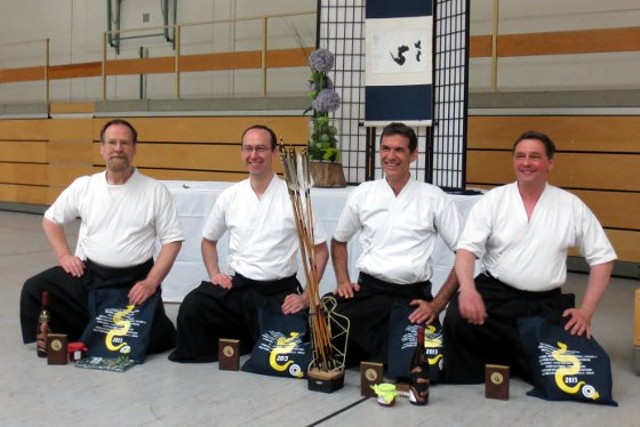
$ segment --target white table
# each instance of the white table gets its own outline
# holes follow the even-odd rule
[[[163,282],[163,300],[169,302],[180,302],[189,291],[199,285],[202,280],[208,280],[208,276],[202,260],[200,248],[202,231],[206,220],[219,194],[233,183],[225,182],[211,182],[163,181],[174,198],[183,230],[186,239],[172,269]],[[316,218],[323,226],[328,238],[332,235],[348,194],[355,187],[348,187],[340,189],[332,189],[312,188],[312,197]],[[433,254],[434,271],[432,279],[433,293],[437,292],[446,278],[453,264],[454,256],[440,238]],[[480,196],[452,195],[461,215],[461,221],[465,221],[471,208]],[[358,274],[355,264],[361,250],[357,235],[348,243],[350,274],[352,279],[356,281]],[[321,294],[335,289],[335,275],[330,261],[320,284]],[[230,272],[227,262],[228,246],[228,232],[218,242],[221,267],[223,271]],[[304,284],[302,267],[299,267],[299,281]]]

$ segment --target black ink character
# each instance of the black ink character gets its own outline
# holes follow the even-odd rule
[[[401,66],[406,62],[406,58],[404,55],[405,52],[409,51],[409,47],[405,45],[402,45],[398,47],[398,52],[396,58],[390,51],[390,54],[392,58],[397,64]]]
[[[415,43],[414,44],[415,48],[417,48],[416,59],[417,63],[421,61],[422,50],[421,49],[421,40],[419,40]]]

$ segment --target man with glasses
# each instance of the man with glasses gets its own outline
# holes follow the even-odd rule
[[[27,280],[21,294],[21,324],[24,343],[34,342],[43,291],[48,291],[50,295],[51,328],[56,332],[66,333],[71,341],[78,340],[89,322],[88,292],[99,282],[128,279],[132,281],[128,295],[131,305],[141,305],[160,290],[160,285],[172,266],[184,240],[176,210],[169,192],[161,183],[140,173],[132,164],[137,150],[137,132],[129,122],[115,118],[104,125],[100,134],[100,152],[105,162],[106,170],[93,175],[80,177],[65,189],[46,212],[42,221],[45,234],[60,265],[47,270]],[[166,351],[175,346],[175,328],[165,313],[163,304],[158,303],[150,333],[148,354]],[[69,247],[63,225],[79,217],[81,222],[77,248],[74,254]],[[160,251],[154,262],[153,256],[156,239],[161,243]]]
[[[248,353],[259,335],[257,317],[258,309],[266,304],[279,306],[284,314],[296,313],[308,307],[308,300],[296,278],[298,242],[295,222],[286,182],[275,175],[273,162],[278,159],[277,138],[271,129],[262,125],[254,125],[245,130],[241,139],[241,157],[249,172],[249,178],[230,186],[218,197],[205,226],[201,245],[203,258],[210,279],[186,295],[180,307],[177,322],[179,343],[168,359],[179,362],[212,362],[218,359],[218,338],[240,339],[242,353]],[[234,274],[220,270],[217,245],[219,240],[228,229],[230,233],[229,252],[229,265]],[[321,231],[316,228],[314,241],[320,278],[328,260],[328,249]]]

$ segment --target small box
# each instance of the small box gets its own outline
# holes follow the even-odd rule
[[[219,340],[218,347],[219,369],[224,370],[238,371],[240,368],[240,341],[236,339],[229,339],[221,338]]]
[[[382,363],[372,362],[361,362],[360,370],[361,376],[361,384],[360,390],[361,396],[370,397],[377,397],[371,386],[382,383],[384,379],[383,376],[384,365]]]
[[[509,392],[510,370],[509,366],[489,364],[485,365],[485,397],[490,399],[509,400]]]
[[[68,338],[66,334],[59,334],[49,333],[47,339],[47,357],[49,365],[63,365],[67,364],[68,360]]]
[[[308,390],[313,391],[317,391],[325,393],[331,393],[344,387],[344,371],[333,371],[329,372],[321,371],[315,368],[313,368],[307,371],[308,381]]]

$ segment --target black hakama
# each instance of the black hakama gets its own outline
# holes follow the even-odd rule
[[[301,287],[295,275],[283,279],[271,281],[258,281],[249,279],[237,273],[232,278],[232,286],[229,290],[205,281],[186,295],[181,304],[177,319],[178,340],[177,347],[169,356],[171,361],[194,363],[214,362],[218,360],[218,339],[223,338],[240,340],[240,354],[248,354],[259,336],[258,309],[266,305],[279,310],[287,294],[300,293]]]
[[[41,297],[43,291],[49,291],[49,310],[51,315],[50,328],[53,332],[67,334],[70,341],[78,341],[89,322],[89,310],[88,305],[89,291],[93,288],[110,281],[130,281],[132,286],[137,282],[144,279],[153,266],[153,259],[143,264],[127,268],[111,268],[100,266],[87,259],[85,273],[79,278],[74,277],[67,273],[59,266],[51,268],[27,280],[23,286],[20,302],[20,316],[23,340],[24,344],[36,341],[36,332],[39,314],[41,310]],[[149,346],[147,352],[148,354],[163,352],[174,347],[176,340],[176,331],[173,324],[166,314],[163,303],[157,304],[150,334]],[[157,292],[162,292],[159,287]]]
[[[476,287],[483,299],[488,316],[483,325],[472,325],[459,314],[459,294],[454,295],[447,310],[443,325],[444,361],[444,382],[471,384],[485,382],[485,364],[497,364],[509,366],[512,374],[516,375],[529,382],[533,381],[533,376],[529,361],[522,350],[517,324],[518,317],[541,316],[552,324],[562,325],[567,321],[561,317],[565,309],[574,307],[575,299],[574,294],[562,294],[560,289],[542,292],[521,291],[505,284],[485,273],[480,275],[475,279]]]
[[[411,300],[418,299],[429,301],[433,299],[431,292],[431,285],[429,281],[412,284],[400,285],[383,281],[365,273],[360,273],[358,280],[361,289],[351,298],[344,298],[336,296],[337,304],[335,311],[339,314],[349,318],[350,322],[349,340],[347,348],[347,366],[354,366],[363,361],[386,363],[388,355],[389,318],[392,309],[397,305],[408,306]]]

